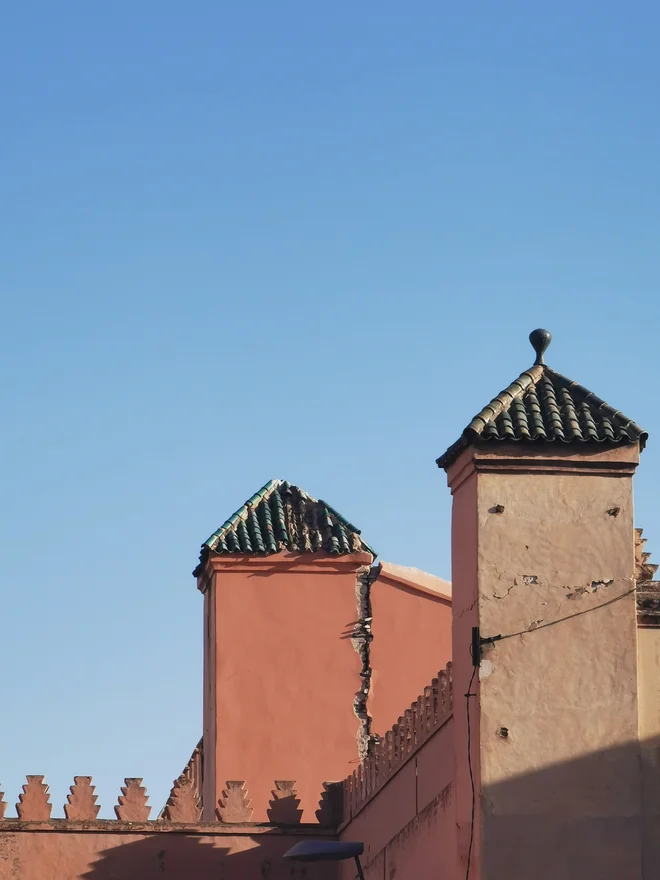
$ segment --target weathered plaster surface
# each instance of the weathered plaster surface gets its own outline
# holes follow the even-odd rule
[[[593,877],[631,880],[641,877],[641,837],[639,752],[637,745],[637,666],[631,473],[637,460],[635,450],[613,450],[598,456],[566,458],[511,456],[503,462],[476,453],[478,556],[478,612],[482,638],[510,636],[484,648],[489,673],[481,677],[479,703],[480,718],[481,858],[481,878],[526,879],[533,858],[535,878],[583,878],[586,865]]]
[[[470,650],[472,628],[479,625],[478,578],[478,508],[477,503],[478,483],[477,474],[470,468],[465,467],[466,455],[462,455],[447,475],[453,494],[451,542],[452,554],[452,599],[453,615],[452,626],[454,697],[454,738],[456,850],[462,874],[466,874],[472,826],[475,831],[470,854],[471,878],[479,878],[481,841],[479,833],[481,808],[478,792],[474,802],[474,827],[472,821],[473,798],[468,759],[468,702],[469,706],[472,775],[478,787],[480,776],[480,714],[478,708],[479,681],[474,672]],[[463,696],[469,692],[475,695],[469,698]]]
[[[526,634],[496,642],[484,652],[493,665],[492,675],[482,682],[481,707],[483,725],[482,756],[489,759],[482,772],[483,785],[635,739],[637,726],[635,602],[633,592],[632,495],[630,481],[599,476],[481,474],[479,490],[479,609],[482,638],[521,632]],[[504,726],[510,731],[507,742],[490,734]],[[607,799],[616,812],[621,808],[621,794]],[[547,793],[539,793],[539,809],[547,809]],[[488,513],[497,502],[505,506],[502,514]],[[629,809],[633,809],[635,791],[627,791]],[[614,506],[621,510],[616,518],[606,513]],[[573,809],[583,809],[572,796]],[[606,805],[595,791],[602,810]]]
[[[642,769],[642,800],[644,816],[644,877],[653,877],[660,864],[660,628],[650,627],[638,629],[639,729]]]

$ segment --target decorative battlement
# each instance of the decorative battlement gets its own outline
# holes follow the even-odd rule
[[[126,826],[155,829],[169,824],[197,826],[202,824],[200,798],[202,763],[201,743],[195,750],[182,774],[175,780],[167,802],[156,820],[149,820],[151,810],[146,789],[141,778],[126,778],[115,808],[116,820],[98,820],[99,807],[91,776],[75,776],[64,806],[65,819],[53,819],[48,787],[41,775],[28,775],[16,806],[19,821],[5,817],[6,805],[4,794],[0,791],[0,828],[35,823],[48,823],[62,830],[104,828]],[[324,782],[315,813],[320,828],[336,828],[356,815],[363,807],[452,715],[452,671],[449,663],[382,738],[373,737],[368,755],[353,773],[342,782]],[[267,810],[269,822],[252,823],[253,807],[245,780],[226,781],[216,808],[216,822],[203,824],[210,826],[227,826],[251,825],[285,827],[297,826],[310,827],[310,823],[302,823],[303,815],[294,780],[275,780]]]
[[[654,579],[659,565],[650,562],[651,553],[645,551],[646,540],[643,536],[643,529],[635,529],[635,556],[636,570],[635,574],[637,585],[636,599],[637,611],[637,621],[639,626],[648,627],[660,627],[660,582]]]
[[[19,796],[19,801],[16,805],[17,814],[20,819],[43,821],[49,821],[52,807],[49,798],[48,786],[43,781],[45,776],[39,775],[27,775],[27,783],[22,788],[22,792]]]
[[[142,778],[125,778],[125,786],[121,788],[121,794],[115,807],[115,812],[118,819],[125,822],[147,822],[151,811],[151,807],[147,805],[148,797],[146,792],[146,788],[142,785]]]
[[[106,830],[113,826],[157,827],[165,824],[223,826],[251,825],[284,827],[316,824],[303,821],[303,814],[297,794],[295,780],[274,780],[270,799],[266,807],[268,822],[252,822],[253,808],[245,780],[227,781],[216,808],[216,821],[211,823],[202,823],[200,802],[194,776],[185,770],[175,781],[166,804],[155,821],[149,819],[151,808],[148,804],[148,794],[141,778],[125,778],[115,809],[116,820],[98,819],[100,809],[91,776],[75,776],[64,806],[64,818],[53,818],[48,786],[41,775],[29,775],[16,804],[17,819],[5,816],[7,804],[0,790],[0,830],[19,824],[49,823],[61,829],[78,828],[82,824],[87,828],[102,827]],[[324,783],[317,805],[312,804],[319,825],[326,828],[336,827],[340,820],[341,808],[340,783]]]
[[[341,783],[342,811],[342,824],[352,819],[376,793],[382,789],[386,784],[429,738],[438,729],[451,717],[453,704],[452,685],[452,666],[450,662],[431,683],[384,737],[374,742],[368,756],[349,777]]]
[[[244,780],[228,781],[216,808],[216,814],[219,821],[228,824],[251,822],[253,811]]]
[[[161,821],[183,822],[198,823],[201,819],[201,804],[193,783],[183,775],[175,781],[166,805],[159,817]]]
[[[74,779],[74,785],[70,787],[70,794],[66,796],[68,803],[64,805],[66,819],[72,821],[87,821],[96,819],[100,810],[100,806],[96,804],[97,798],[95,791],[95,787],[91,784],[92,778],[88,776],[76,776]]]
[[[168,801],[158,817],[159,820],[182,822],[198,822],[201,818],[203,766],[203,739],[201,739],[192,754],[186,766],[180,775],[174,782]]]

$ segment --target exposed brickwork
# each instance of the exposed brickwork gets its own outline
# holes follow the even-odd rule
[[[452,682],[451,663],[431,683],[385,736],[374,744],[372,752],[342,784],[342,817],[344,821],[357,814],[365,803],[397,772],[438,727],[443,725],[452,712]]]

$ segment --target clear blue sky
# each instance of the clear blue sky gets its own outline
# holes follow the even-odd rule
[[[555,334],[548,361],[636,419],[652,434],[636,483],[637,519],[660,554],[660,524],[653,505],[660,489],[660,409],[656,402],[660,272],[659,8],[651,2],[364,2],[115,0],[111,3],[25,1],[4,6],[0,36],[0,201],[2,556],[0,781],[12,806],[25,773],[46,773],[58,816],[74,774],[94,774],[105,814],[110,816],[123,776],[144,776],[156,815],[201,733],[201,600],[191,576],[201,541],[269,478],[282,477],[329,501],[359,526],[383,558],[449,576],[449,493],[433,462],[479,408],[532,362],[527,333],[540,324]]]

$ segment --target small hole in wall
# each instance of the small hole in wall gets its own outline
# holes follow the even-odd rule
[[[617,517],[620,511],[620,507],[613,507],[607,510],[607,514],[612,517]]]
[[[509,732],[508,728],[504,727],[500,727],[499,733],[500,737],[504,738],[508,738]]]

